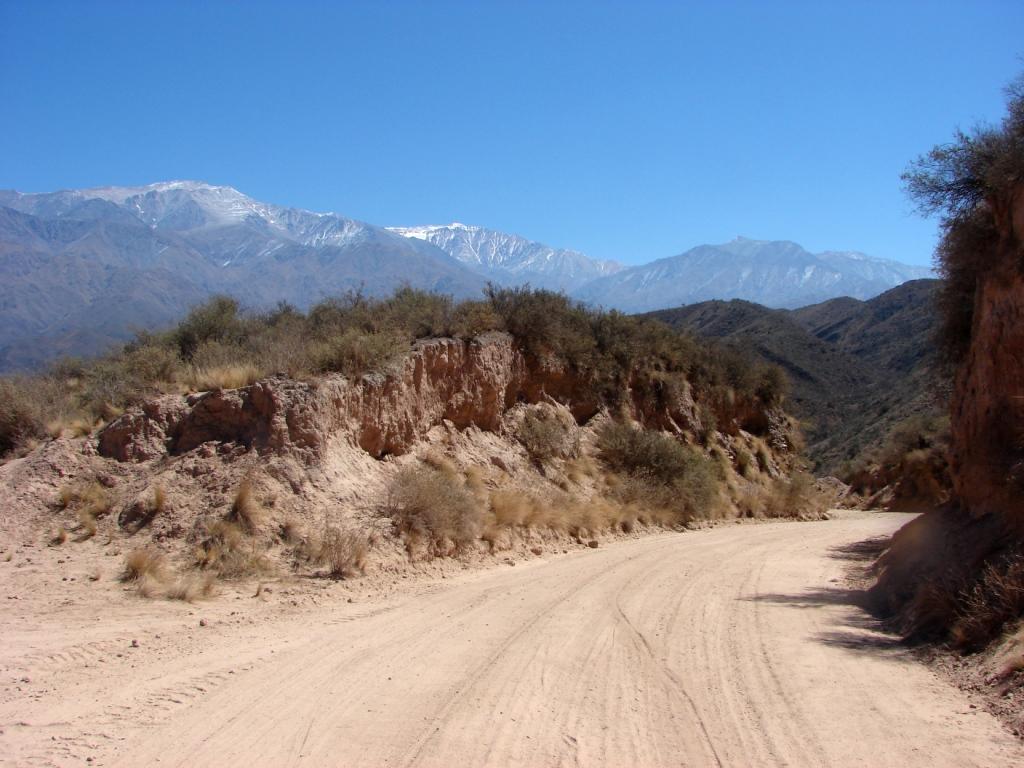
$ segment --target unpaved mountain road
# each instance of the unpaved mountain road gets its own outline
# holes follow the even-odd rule
[[[521,565],[468,574],[380,603],[330,603],[285,619],[213,626],[197,641],[153,640],[155,650],[133,656],[131,668],[94,664],[52,678],[52,689],[37,699],[5,697],[0,706],[8,762],[16,764],[105,765],[132,766],[623,766],[1005,766],[1024,764],[1024,750],[996,721],[878,632],[843,581],[858,542],[892,533],[910,517],[892,514],[843,513],[828,522],[725,526],[696,533],[657,535]]]

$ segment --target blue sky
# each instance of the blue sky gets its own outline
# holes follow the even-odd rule
[[[705,3],[499,2],[206,3],[0,2],[1,187],[31,191],[188,178],[230,185],[261,200],[338,213],[385,226],[461,221],[486,225],[600,257],[638,263],[736,236],[795,240],[812,250],[850,249],[918,264],[929,263],[937,225],[913,216],[898,177],[910,159],[964,127],[1002,117],[1002,86],[1024,67],[1024,2],[709,2]]]

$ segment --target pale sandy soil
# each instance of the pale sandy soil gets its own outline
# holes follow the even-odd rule
[[[55,568],[61,549],[16,550],[11,562],[0,563],[4,615],[0,632],[0,763],[13,765],[224,766],[873,766],[995,766],[1024,764],[1021,745],[974,702],[913,659],[857,607],[858,592],[848,586],[849,545],[893,532],[908,516],[855,512],[822,522],[724,526],[705,531],[654,535],[487,570],[449,571],[445,579],[421,575],[386,583],[276,583],[268,595],[226,592],[198,605],[139,599]],[[53,571],[48,594],[27,586]]]

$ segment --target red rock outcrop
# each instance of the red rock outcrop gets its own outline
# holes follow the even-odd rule
[[[980,278],[976,290],[970,346],[967,357],[958,370],[951,406],[951,471],[955,493],[962,504],[974,517],[995,513],[1024,530],[1024,186],[1011,196],[1012,204],[995,217],[1000,234],[999,250],[992,269]]]
[[[460,428],[474,426],[487,431],[499,430],[504,413],[517,402],[535,403],[550,399],[566,406],[579,423],[588,420],[602,408],[602,397],[569,369],[553,360],[527,360],[508,334],[494,332],[470,341],[445,338],[422,341],[392,371],[350,379],[336,374],[308,383],[280,377],[267,379],[239,389],[159,397],[122,415],[99,433],[99,454],[123,461],[146,461],[165,455],[186,453],[205,443],[235,443],[260,452],[288,453],[308,462],[316,462],[330,439],[348,439],[375,457],[404,454],[433,427],[445,420]],[[632,382],[630,397],[634,417],[649,426],[693,434],[703,427],[689,386],[677,386],[663,392],[650,392],[648,383]],[[729,428],[719,419],[719,428]]]

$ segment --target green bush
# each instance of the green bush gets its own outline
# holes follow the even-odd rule
[[[178,347],[181,357],[186,360],[190,360],[197,349],[205,342],[216,341],[221,342],[238,341],[244,334],[242,319],[240,315],[238,302],[229,296],[217,295],[192,309],[172,333],[172,337]]]
[[[624,474],[631,480],[624,485],[626,496],[619,500],[651,504],[674,512],[678,522],[708,516],[719,492],[719,478],[713,465],[700,451],[684,445],[666,434],[650,430],[635,429],[626,423],[611,422],[598,431],[598,456],[611,470]]]

